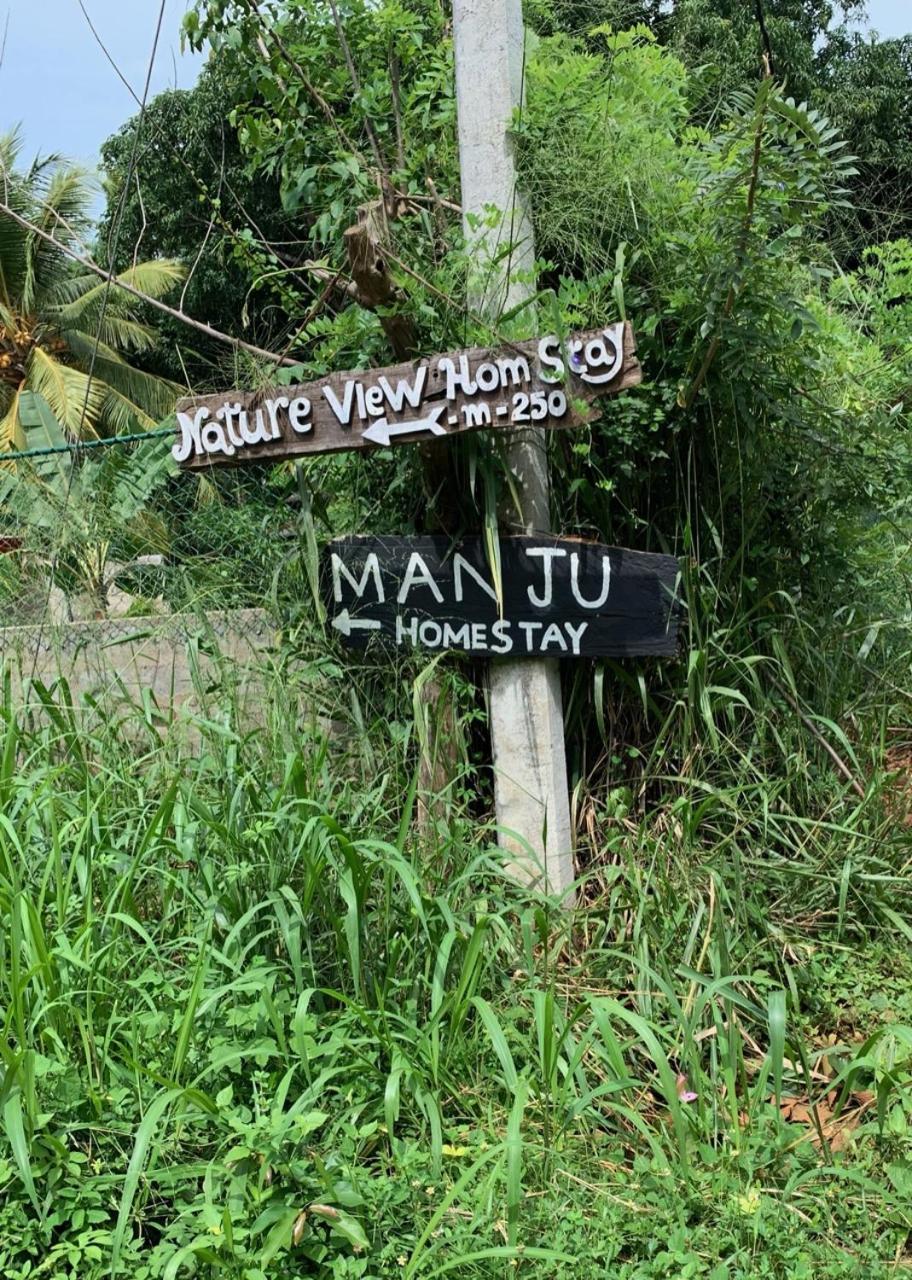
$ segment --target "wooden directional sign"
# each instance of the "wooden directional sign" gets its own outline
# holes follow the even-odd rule
[[[312,383],[269,391],[237,392],[184,399],[176,406],[179,436],[172,450],[176,462],[188,469],[347,450],[376,448],[444,437],[484,428],[537,426],[554,428],[579,426],[596,416],[589,403],[597,397],[616,393],[641,381],[632,329],[626,322],[563,340],[548,336],[495,349],[481,348],[420,359],[388,368],[338,373]]]
[[[361,649],[377,638],[402,649],[457,650],[485,657],[669,655],[676,651],[678,563],[673,557],[627,550],[574,539],[544,536],[501,537],[500,550],[503,611],[501,615],[483,540],[476,537],[454,543],[446,537],[348,537],[329,543],[325,590],[330,622],[347,646]]]

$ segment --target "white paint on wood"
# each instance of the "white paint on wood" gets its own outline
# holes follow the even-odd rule
[[[597,412],[589,406],[596,397],[617,394],[642,379],[630,324],[620,323],[558,340],[552,336],[434,356],[379,370],[336,372],[314,382],[289,388],[287,395],[263,397],[262,392],[232,392],[180,400],[176,408],[180,437],[171,450],[178,464],[191,468],[225,465],[410,442],[427,432],[440,436],[496,425],[513,429],[535,423],[550,429],[581,427]],[[498,229],[493,227],[491,245],[496,249]],[[480,246],[476,261],[485,260]]]
[[[531,557],[541,557],[543,562],[544,578],[544,584],[540,595],[532,585],[527,588],[528,600],[537,607],[546,608],[550,606],[553,594],[553,577],[552,568],[554,558],[559,558],[567,556],[567,549],[556,547],[535,547],[527,549],[526,554]]]
[[[417,586],[423,586],[428,588],[438,603],[442,603],[443,596],[422,556],[415,551],[410,557],[404,578],[398,593],[397,600],[399,604],[407,603],[410,591]]]
[[[596,599],[587,599],[582,596],[579,583],[580,565],[580,556],[576,553],[572,553],[570,558],[571,568],[571,574],[570,581],[572,594],[581,607],[598,610],[606,603],[610,592],[611,578],[611,564],[610,557],[606,556],[602,558],[602,587]]]
[[[377,602],[382,603],[385,599],[378,557],[371,553],[365,560],[361,578],[356,580],[338,553],[331,553],[331,567],[334,599],[338,603],[342,598],[342,580],[343,575],[360,600],[364,594],[370,580],[374,581]]]
[[[328,613],[375,619],[374,637],[365,636],[360,628],[344,631],[350,647],[364,648],[369,640],[400,645],[519,656],[620,656],[675,653],[677,645],[678,611],[675,602],[679,567],[675,557],[606,546],[576,538],[555,539],[552,535],[500,536],[498,592],[495,588],[485,540],[477,535],[455,543],[448,535],[394,536],[351,535],[330,543],[331,583],[326,582]],[[422,620],[441,624],[422,629]]]

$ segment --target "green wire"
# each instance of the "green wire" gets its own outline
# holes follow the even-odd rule
[[[140,441],[174,435],[174,427],[165,427],[149,431],[87,441],[83,442],[38,448],[21,451],[0,452],[0,462],[46,456],[68,452],[130,444]]]

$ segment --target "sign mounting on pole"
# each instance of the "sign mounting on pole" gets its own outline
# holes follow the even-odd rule
[[[517,307],[531,305],[535,294],[535,254],[531,220],[522,191],[518,187],[513,151],[515,113],[522,104],[526,61],[521,0],[453,0],[452,13],[463,230],[477,269],[470,280],[470,305],[495,320]],[[568,906],[573,900],[573,837],[565,753],[559,663],[547,656],[535,659],[502,658],[490,664],[488,683],[497,834],[517,878],[558,894]],[[501,511],[501,525],[513,532],[541,533],[550,529],[548,462],[544,433],[533,424],[507,439],[505,456],[518,494],[518,508]],[[491,207],[501,212],[495,223]]]

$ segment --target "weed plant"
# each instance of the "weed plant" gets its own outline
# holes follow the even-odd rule
[[[734,735],[757,665],[730,658],[741,680],[724,693],[695,684],[689,707],[710,708],[717,731],[700,759],[672,707],[629,803],[613,791],[588,798],[596,852],[580,892],[587,909],[568,914],[505,878],[492,832],[472,814],[475,774],[468,763],[431,821],[417,822],[416,745],[408,684],[352,682],[345,697],[333,662],[284,657],[271,669],[255,724],[233,699],[229,681],[202,689],[197,712],[173,724],[152,706],[74,706],[63,681],[22,708],[7,684],[0,755],[0,1016],[0,1273],[5,1277],[185,1277],[571,1277],[870,1277],[900,1274],[910,1227],[912,1030],[900,1019],[909,1015],[902,839],[871,784],[862,799],[820,765],[804,733],[776,701],[754,736],[793,761],[793,776],[764,774],[765,754]],[[740,785],[713,780],[714,762],[737,747]],[[659,787],[665,803],[643,803]]]

